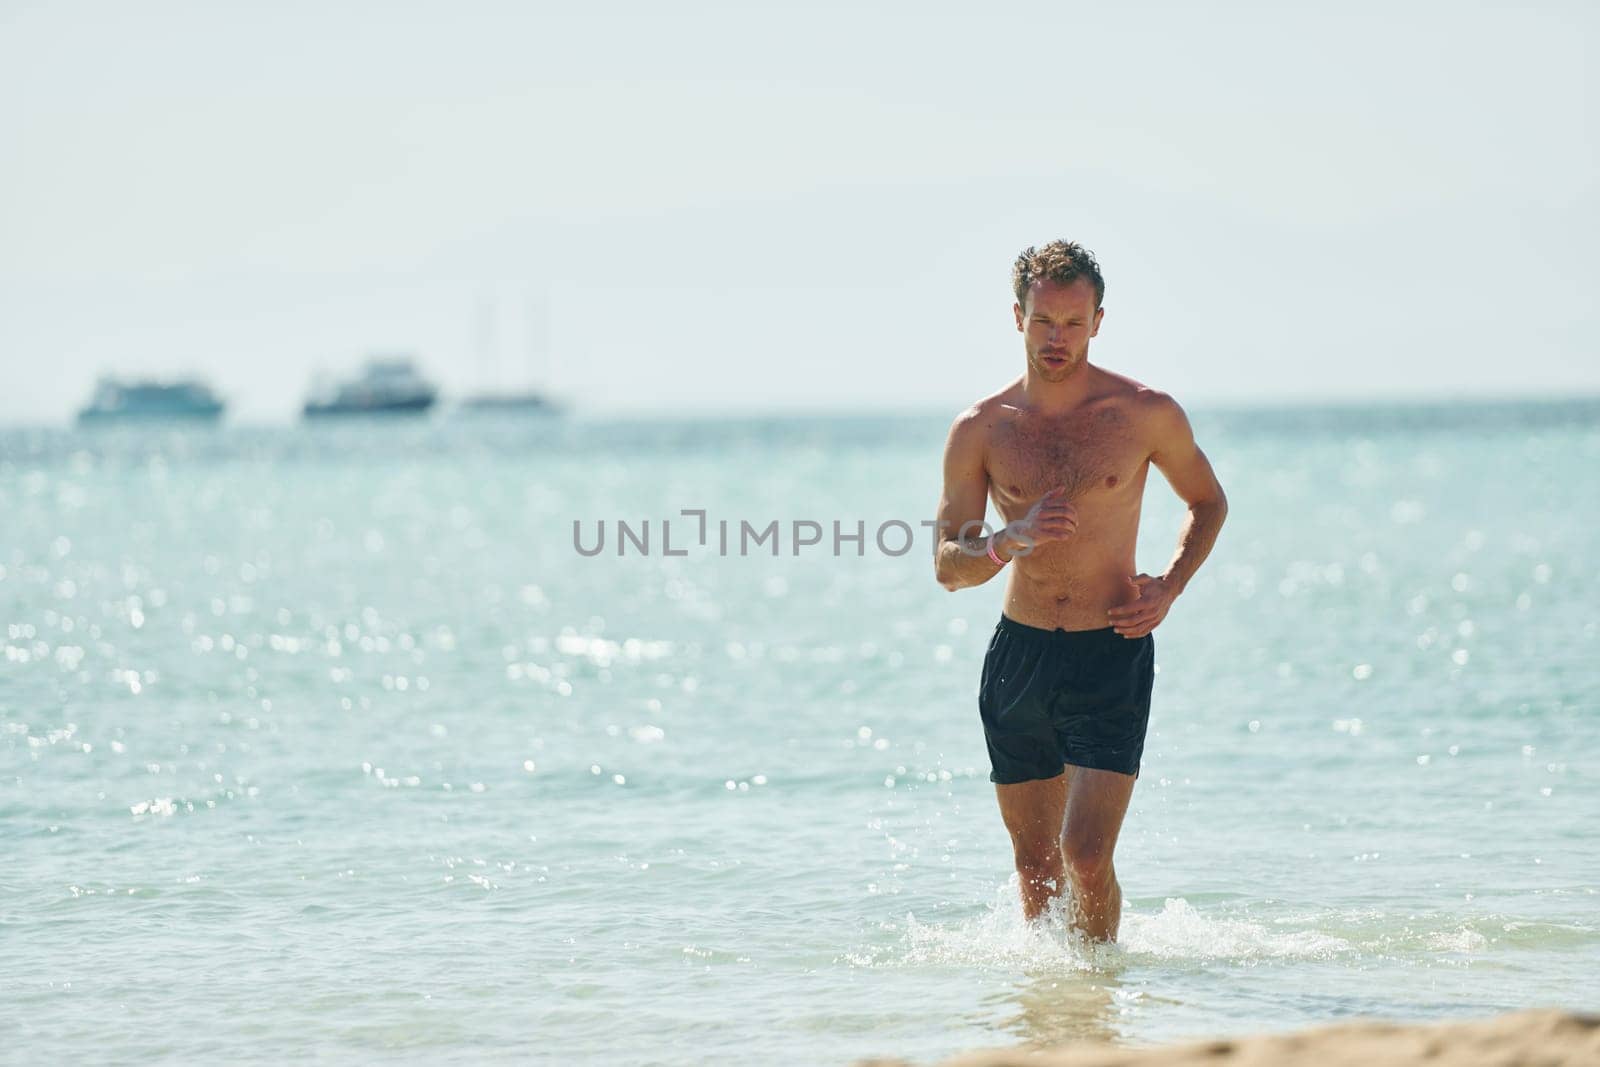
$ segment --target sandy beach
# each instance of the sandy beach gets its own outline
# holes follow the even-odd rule
[[[1011,1049],[966,1053],[940,1062],[940,1067],[1186,1067],[1197,1065],[1360,1067],[1427,1063],[1439,1067],[1521,1067],[1600,1064],[1600,1015],[1535,1009],[1472,1022],[1423,1025],[1359,1022],[1305,1029],[1289,1033],[1211,1040],[1156,1048],[1118,1049],[1095,1043],[1076,1043],[1049,1049]],[[863,1061],[862,1067],[895,1067],[907,1061],[879,1059]]]

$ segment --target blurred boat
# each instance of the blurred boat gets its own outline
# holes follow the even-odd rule
[[[514,385],[508,388],[491,387],[461,398],[456,409],[466,414],[518,416],[564,414],[566,403],[546,390],[533,385]],[[523,340],[526,347],[526,364],[532,381],[548,380],[550,343],[548,335],[549,317],[546,307],[548,297],[529,296],[524,304]],[[480,301],[477,334],[478,359],[481,377],[488,383],[502,378],[502,354],[496,342],[500,315],[493,293],[485,293]]]
[[[225,404],[205,382],[195,379],[184,379],[172,381],[142,380],[122,380],[112,377],[102,377],[98,382],[89,404],[78,412],[79,422],[97,422],[119,420],[216,420],[224,412]]]
[[[304,403],[303,412],[306,417],[339,415],[424,413],[432,407],[438,395],[436,386],[421,375],[412,358],[405,356],[389,356],[369,359],[359,377],[314,392]]]

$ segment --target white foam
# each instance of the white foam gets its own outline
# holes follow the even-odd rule
[[[1461,926],[1454,930],[1431,933],[1426,940],[1427,947],[1438,952],[1468,954],[1480,952],[1490,943],[1484,935],[1466,926]]]
[[[1168,898],[1160,912],[1145,915],[1125,908],[1119,941],[1126,953],[1169,959],[1239,960],[1324,958],[1354,950],[1347,940],[1313,930],[1275,931],[1256,921],[1203,915],[1183,898]]]
[[[1350,941],[1312,929],[1282,930],[1252,920],[1203,914],[1182,898],[1168,898],[1159,912],[1145,913],[1125,906],[1117,944],[1090,942],[1068,924],[1070,902],[1063,898],[1037,923],[1023,919],[1014,875],[982,914],[950,923],[925,922],[908,912],[899,944],[846,957],[852,964],[868,966],[960,965],[988,968],[1071,971],[1101,970],[1142,957],[1170,960],[1205,960],[1320,959],[1355,950]]]

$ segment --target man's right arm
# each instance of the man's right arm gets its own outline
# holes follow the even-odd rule
[[[980,409],[975,407],[959,415],[951,427],[944,455],[944,487],[939,506],[935,558],[936,577],[940,584],[951,591],[984,583],[1003,568],[990,558],[982,526],[986,511],[989,481],[984,461],[986,427]],[[995,550],[1003,559],[1010,558],[1003,541]]]

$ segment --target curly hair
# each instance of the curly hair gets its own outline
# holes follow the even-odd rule
[[[1103,304],[1105,285],[1098,263],[1091,252],[1078,243],[1064,240],[1055,240],[1039,248],[1029,247],[1019,254],[1012,268],[1013,287],[1018,305],[1025,305],[1027,292],[1034,282],[1044,280],[1059,284],[1068,284],[1080,278],[1088,279],[1096,289],[1096,308]]]

